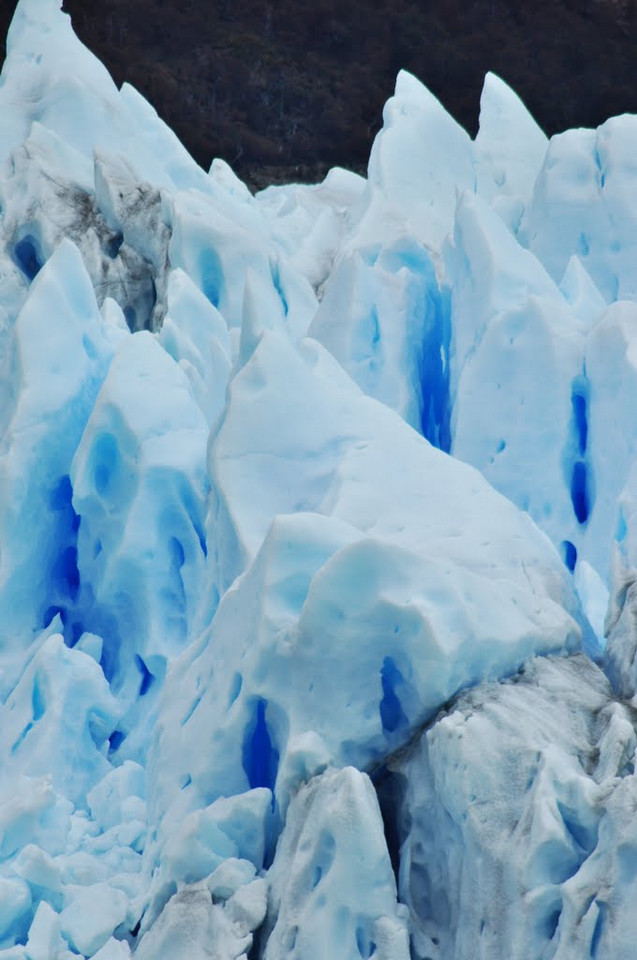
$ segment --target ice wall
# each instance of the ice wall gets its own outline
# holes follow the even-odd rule
[[[399,891],[412,917],[412,944],[414,957],[465,958],[553,956],[559,958],[630,956],[634,939],[634,862],[636,837],[633,818],[628,814],[637,786],[634,770],[635,732],[629,711],[614,700],[608,681],[592,663],[579,656],[567,660],[539,659],[531,662],[513,683],[487,685],[465,695],[431,727],[412,751],[394,765],[385,792],[401,795],[393,811],[401,844]]]
[[[479,135],[473,142],[415,77],[401,71],[371,153],[367,179],[335,168],[322,184],[273,187],[254,197],[221,159],[202,172],[140,94],[120,89],[78,40],[56,0],[20,0],[9,37],[0,97],[0,960],[157,960],[366,960],[528,958],[633,960],[636,842],[633,828],[637,634],[635,619],[635,294],[631,271],[635,198],[634,117],[615,118],[596,131],[572,131],[548,142],[515,94],[493,74],[484,81]]]

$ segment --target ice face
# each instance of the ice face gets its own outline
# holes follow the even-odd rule
[[[270,872],[271,892],[265,930],[268,935],[263,960],[300,956],[328,960],[336,943],[344,956],[376,957],[381,960],[407,960],[409,952],[405,910],[396,904],[395,885],[376,797],[370,780],[356,769],[346,767],[342,770],[325,772],[300,789],[289,809],[286,825]]]
[[[395,830],[401,844],[399,894],[410,909],[414,957],[469,958],[501,955],[502,945],[516,957],[554,956],[564,958],[630,955],[635,920],[630,906],[635,876],[627,866],[635,851],[634,820],[624,814],[637,788],[633,765],[635,731],[628,709],[615,701],[603,673],[582,656],[564,660],[533,660],[514,683],[487,685],[461,697],[455,707],[433,725],[406,758],[398,760],[383,789],[398,811]]]
[[[7,348],[11,395],[3,410],[4,432],[0,461],[2,548],[0,559],[0,601],[4,625],[3,647],[6,652],[22,648],[59,613],[69,631],[80,584],[77,560],[78,515],[72,504],[71,461],[96,398],[120,333],[103,327],[90,281],[77,250],[70,241],[64,241],[40,272],[13,327]]]
[[[548,147],[548,140],[519,98],[499,77],[489,72],[485,78],[480,103],[479,129],[475,142],[478,192],[491,202],[496,198],[517,199],[526,205],[530,199]]]
[[[466,194],[459,203],[456,219],[454,250],[449,259],[453,290],[451,324],[455,334],[455,371],[451,384],[453,400],[452,449],[454,455],[477,466],[491,483],[530,514],[558,546],[568,541],[581,555],[582,532],[594,507],[586,418],[590,393],[584,358],[584,329],[536,258],[522,248],[496,215],[480,199]],[[537,458],[529,456],[530,449],[537,452]],[[535,389],[541,378],[542,390]]]
[[[440,289],[431,259],[422,244],[403,238],[386,247],[360,249],[340,259],[325,285],[321,302],[308,333],[323,344],[364,391],[393,409],[436,446],[448,452],[450,443],[449,402],[449,358],[450,326],[448,289]]]
[[[374,142],[370,156],[368,172],[368,189],[356,237],[379,242],[388,237],[387,220],[402,221],[408,231],[414,234],[431,250],[439,252],[452,226],[457,196],[462,190],[475,188],[475,158],[471,140],[428,89],[414,76],[403,70],[398,74],[394,96],[386,104],[383,113],[383,127]]]
[[[204,416],[193,397],[183,371],[146,331],[125,337],[113,359],[70,467],[75,509],[81,520],[77,544],[78,582],[77,611],[79,631],[97,632],[102,640],[100,663],[110,685],[118,691],[121,705],[127,704],[150,725],[166,667],[166,658],[185,645],[200,589],[200,575],[207,553],[204,529],[204,506],[208,485],[205,469],[205,453],[208,433]],[[118,747],[136,723],[126,712],[120,725]],[[124,753],[137,757],[136,748],[127,743]]]
[[[634,117],[614,118],[596,131],[571,131],[548,142],[513,91],[488,74],[475,143],[413,75],[400,72],[364,178],[337,168],[321,184],[272,187],[254,198],[223,160],[202,172],[144,99],[126,84],[119,92],[100,63],[81,46],[55,0],[20,0],[11,29],[0,97],[0,960],[156,960],[252,960],[554,957],[558,960],[631,960],[634,952],[636,604],[634,205]]]
[[[533,199],[526,212],[520,228],[520,238],[540,258],[554,278],[559,280],[572,254],[579,257],[607,301],[635,298],[635,283],[631,266],[634,237],[635,208],[630,184],[634,177],[634,145],[637,134],[637,120],[627,115],[610,119],[596,130],[572,130],[552,138],[540,173],[536,182]]]

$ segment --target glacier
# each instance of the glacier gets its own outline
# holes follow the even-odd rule
[[[201,170],[146,100],[127,83],[120,89],[75,35],[57,0],[19,0],[8,37],[0,98],[0,960],[580,960],[635,960],[637,882],[637,429],[636,120],[629,115],[547,139],[514,92],[493,73],[484,78],[478,135],[473,141],[417,78],[400,71],[364,176],[334,167],[321,184],[280,184],[253,195],[222,159]]]

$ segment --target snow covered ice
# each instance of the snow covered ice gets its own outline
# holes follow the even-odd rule
[[[485,79],[479,132],[474,142],[414,76],[400,72],[364,178],[336,167],[321,184],[275,186],[254,196],[221,159],[202,171],[146,101],[128,85],[118,91],[102,65],[79,42],[56,0],[20,0],[10,30],[0,98],[0,960],[371,960],[635,960],[637,675],[637,292],[632,265],[637,237],[637,120],[628,116],[547,139],[512,90],[491,73]]]

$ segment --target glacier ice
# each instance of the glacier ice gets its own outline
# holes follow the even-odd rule
[[[369,778],[351,766],[338,771],[326,771],[301,787],[290,806],[285,829],[269,874],[271,886],[268,915],[265,926],[266,943],[264,960],[304,956],[309,960],[332,957],[335,943],[343,957],[375,957],[379,960],[407,960],[409,954],[405,907],[396,903],[395,881],[384,837],[378,802]]]
[[[517,210],[521,213],[532,197],[534,186],[545,158],[548,146],[547,138],[515,93],[494,73],[486,73],[480,103],[479,129],[475,141],[475,148],[478,192],[487,200],[503,209],[515,210],[517,200]]]
[[[634,943],[635,839],[634,817],[625,814],[634,802],[636,785],[634,774],[635,729],[629,706],[617,702],[605,677],[595,665],[580,655],[567,659],[536,658],[513,681],[485,685],[462,695],[449,711],[441,715],[411,751],[390,767],[394,793],[400,797],[394,809],[401,850],[399,893],[411,912],[414,957],[483,958],[495,956],[577,958],[585,956],[630,956]]]
[[[637,119],[632,115],[610,118],[596,130],[571,130],[552,138],[534,188],[532,199],[525,211],[519,230],[521,239],[539,257],[555,280],[560,279],[572,254],[579,257],[607,302],[634,299],[636,287],[632,269],[635,213],[630,197],[635,168],[634,147],[637,136]]]
[[[150,721],[150,707],[165,671],[166,656],[184,645],[188,631],[188,610],[194,603],[206,550],[204,535],[204,506],[206,490],[205,453],[208,433],[204,416],[192,395],[185,374],[149,333],[125,336],[112,361],[76,451],[70,473],[75,509],[81,518],[76,549],[79,583],[74,605],[78,632],[90,629],[103,639],[100,661],[106,679],[118,693],[121,706],[130,705]],[[118,733],[124,738],[133,720],[124,714]]]
[[[416,78],[401,70],[363,177],[335,167],[321,184],[273,186],[254,196],[222,159],[201,171],[149,104],[127,84],[118,90],[102,65],[79,42],[57,0],[20,0],[11,26],[0,92],[0,960],[206,960],[315,960],[633,959],[635,941],[637,681],[636,317],[634,116],[547,139],[512,90],[491,73],[484,80],[478,136],[473,141]]]

